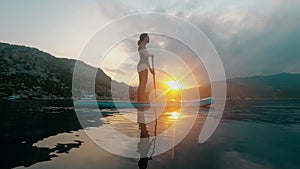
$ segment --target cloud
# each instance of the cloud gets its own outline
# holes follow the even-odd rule
[[[127,11],[161,11],[181,17],[186,19],[201,29],[211,40],[215,46],[224,64],[226,72],[229,77],[242,76],[247,76],[255,74],[269,74],[287,71],[296,72],[300,73],[298,66],[300,63],[298,58],[300,51],[297,46],[300,40],[298,31],[300,27],[298,19],[300,15],[298,8],[300,2],[293,0],[288,3],[280,0],[266,1],[267,0],[245,1],[196,1],[191,0],[187,1],[148,1],[141,3],[131,4],[123,1],[124,6],[116,5],[119,8],[114,11],[121,11],[125,9]],[[179,45],[165,40],[164,47],[170,49],[175,49]],[[152,46],[159,47],[159,45],[152,40]],[[130,48],[135,49],[132,45]]]
[[[126,71],[121,69],[113,69],[107,68],[103,68],[105,72],[106,71],[109,72],[113,74],[118,73],[124,75],[126,75]]]
[[[7,41],[13,43],[24,44],[37,47],[44,50],[49,51],[58,56],[76,57],[80,54],[80,50],[91,35],[98,29],[112,21],[121,17],[139,12],[160,12],[181,17],[189,21],[203,31],[212,42],[219,54],[223,62],[228,77],[244,76],[248,76],[256,74],[271,74],[281,72],[289,72],[300,73],[299,65],[300,63],[300,49],[297,44],[300,44],[300,36],[299,32],[300,24],[299,20],[300,14],[300,1],[296,0],[250,0],[246,1],[230,0],[155,0],[135,1],[137,2],[114,0],[109,1],[101,0],[80,2],[64,1],[62,8],[61,1],[53,1],[45,3],[36,3],[32,1],[27,1],[23,3],[14,4],[10,2],[0,2],[1,14],[3,21],[1,25],[3,36],[1,36],[2,41]],[[180,55],[183,53],[178,46],[183,45],[168,39],[160,39],[156,36],[151,42],[150,47],[164,48]],[[128,54],[136,51],[136,44],[138,35],[127,39],[123,45]],[[124,24],[117,28],[121,30],[125,27],[132,27],[132,29],[143,23],[138,19],[134,25],[128,25]],[[153,26],[153,30],[157,29],[161,26],[169,24],[161,20],[161,24],[157,27]],[[179,27],[175,29],[180,33],[183,31],[189,31]],[[102,38],[110,38],[117,35],[108,35]],[[32,9],[27,13],[26,9]]]
[[[132,13],[131,8],[128,8],[125,3],[122,2],[124,1],[112,0],[108,1],[104,0],[100,0],[99,2],[98,0],[98,4],[97,6],[102,15],[103,16],[104,16],[111,19],[116,19],[129,14],[131,11]]]
[[[225,67],[226,72],[229,77],[243,76],[247,76],[255,74],[270,74],[282,72],[291,72],[300,73],[299,65],[300,63],[299,56],[300,50],[297,46],[300,40],[299,33],[300,23],[297,21],[300,15],[297,8],[300,4],[300,1],[291,1],[291,3],[283,3],[283,1],[275,1],[267,6],[265,2],[262,1],[261,3],[257,2],[251,5],[243,4],[234,4],[230,7],[226,6],[214,8],[219,9],[219,12],[211,12],[215,10],[205,10],[207,11],[205,15],[201,13],[194,13],[187,18],[204,31],[212,41],[220,55]],[[178,13],[183,17],[185,17],[182,13]]]

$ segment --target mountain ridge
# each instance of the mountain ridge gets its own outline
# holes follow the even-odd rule
[[[63,58],[58,58],[48,53],[38,50],[40,49],[25,46],[13,45],[5,43],[0,43],[0,81],[1,79],[0,88],[0,98],[4,99],[12,95],[19,95],[23,98],[47,98],[51,99],[58,98],[64,98],[81,97],[87,94],[92,94],[80,89],[74,89],[75,96],[72,96],[72,84],[73,70],[76,63],[84,70],[81,75],[82,79],[78,79],[78,83],[83,86],[86,85],[86,81],[84,81],[85,73],[92,72],[96,72],[95,85],[96,95],[103,99],[111,98],[111,83],[117,85],[119,90],[115,91],[115,95],[120,97],[124,95],[124,89],[128,89],[129,87],[122,83],[114,81],[108,76],[101,69],[93,67],[81,61],[73,59]]]
[[[300,98],[300,88],[298,87],[300,84],[300,74],[289,73],[283,72],[284,73],[280,73],[266,76],[263,75],[253,76],[246,78],[234,78],[227,81],[230,90],[228,92],[229,97],[234,97],[238,96],[243,97],[258,98],[256,97],[277,98]],[[238,88],[237,85],[243,86],[245,88],[239,92],[244,94],[237,94],[236,91],[235,91],[231,89]]]
[[[94,94],[89,91],[84,91],[81,89],[74,89],[72,94],[72,84],[73,70],[76,63],[83,69],[82,73],[78,82],[81,86],[86,86],[85,76],[91,72],[96,72],[95,83],[95,92],[98,99],[112,99],[112,94],[120,99],[125,96],[129,96],[131,100],[136,99],[136,88],[128,85],[122,82],[118,82],[113,80],[100,69],[89,65],[79,60],[64,58],[59,58],[35,48],[25,46],[15,45],[4,43],[0,43],[0,98],[5,99],[12,95],[20,95],[24,98],[34,99],[37,98],[70,98],[75,97],[79,98],[85,95]],[[300,74],[282,72],[284,73],[269,75],[256,75],[248,77],[239,77],[226,80],[227,86],[227,98],[300,98],[300,90],[298,86],[300,85]],[[209,97],[211,93],[210,83],[197,88],[201,97]],[[187,90],[182,94],[188,96],[194,94],[195,90]],[[111,84],[118,87],[114,87],[114,91],[111,91]]]

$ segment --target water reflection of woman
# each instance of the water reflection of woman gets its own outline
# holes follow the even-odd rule
[[[149,141],[149,137],[150,137],[148,129],[147,131],[147,126],[146,124],[144,115],[144,111],[138,111],[137,122],[138,122],[140,131],[141,131],[140,136],[140,141],[138,144],[138,151],[140,154],[140,158],[138,162],[138,165],[140,169],[146,169],[148,165],[148,161],[153,159],[152,158],[152,156],[148,157],[148,153],[150,149],[152,142]]]

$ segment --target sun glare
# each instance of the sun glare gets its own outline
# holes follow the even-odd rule
[[[166,82],[166,83],[170,88],[174,90],[182,89],[185,87],[181,84],[180,84],[176,81],[173,80],[171,81]]]
[[[171,112],[170,115],[171,115],[170,118],[174,120],[175,120],[179,119],[180,115],[178,112]]]

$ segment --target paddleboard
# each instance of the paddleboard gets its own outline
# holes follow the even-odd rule
[[[116,108],[120,109],[125,108],[152,108],[150,107],[166,108],[171,107],[169,108],[182,107],[207,107],[214,103],[212,98],[204,98],[200,100],[184,101],[175,101],[159,102],[145,103],[135,102],[115,101],[111,101],[91,100],[78,100],[73,103],[77,107],[99,107],[100,109],[111,108]]]

